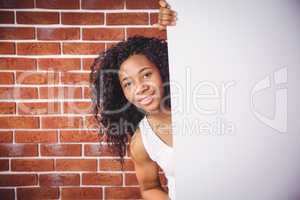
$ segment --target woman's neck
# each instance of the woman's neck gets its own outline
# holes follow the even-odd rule
[[[165,108],[162,110],[158,110],[154,112],[148,113],[147,114],[147,118],[152,121],[155,122],[157,122],[165,124],[170,124],[171,122],[171,109],[169,108]]]

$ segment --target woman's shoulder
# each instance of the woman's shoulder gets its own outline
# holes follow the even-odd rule
[[[150,159],[150,157],[147,152],[143,143],[142,139],[141,132],[140,128],[137,128],[135,132],[131,138],[130,143],[130,153],[132,158],[137,161],[148,160]]]

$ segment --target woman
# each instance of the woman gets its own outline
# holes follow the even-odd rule
[[[111,143],[113,148],[120,156],[122,165],[126,150],[126,143],[130,140],[130,155],[134,163],[137,177],[140,186],[142,197],[145,199],[165,200],[170,199],[174,200],[174,192],[175,188],[172,158],[173,154],[173,147],[171,128],[171,108],[167,44],[165,40],[154,38],[150,38],[139,36],[134,36],[125,41],[119,43],[102,53],[95,61],[92,66],[91,80],[94,96],[95,110],[94,110],[96,118],[102,127],[108,143]],[[160,6],[159,21],[156,25],[160,30],[165,30],[167,25],[175,25],[176,13],[172,11],[165,1],[159,1]],[[163,189],[159,180],[159,166],[162,168],[166,175],[168,182],[169,196]]]

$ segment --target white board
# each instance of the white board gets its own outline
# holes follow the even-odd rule
[[[300,0],[247,1],[193,0],[188,1],[176,0],[167,0],[172,8],[178,12],[178,19],[176,27],[168,27],[169,62],[170,68],[173,128],[175,152],[176,200],[188,199],[215,200],[293,200],[300,199],[300,44]]]

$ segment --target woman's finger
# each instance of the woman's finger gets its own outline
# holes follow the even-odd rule
[[[176,23],[176,21],[172,20],[164,20],[160,21],[160,24],[164,26],[175,25]]]
[[[159,23],[156,23],[152,25],[154,26],[154,27],[159,29],[160,30],[166,30],[166,26],[163,25]]]
[[[177,19],[177,17],[172,15],[159,15],[159,18],[157,19],[162,20],[167,20],[176,21]]]
[[[170,9],[161,7],[159,11],[160,13],[165,14],[172,14],[173,11]]]
[[[166,26],[161,25],[157,28],[159,28],[159,30],[166,30]]]
[[[163,25],[159,23],[156,23],[152,25],[154,26],[154,27],[159,29],[160,30],[166,30],[166,27]]]
[[[171,8],[169,4],[164,0],[160,0],[159,3],[160,7],[167,8]]]
[[[158,18],[171,17],[176,17],[176,15],[172,15],[172,13],[166,14],[158,13]]]
[[[160,22],[161,25],[166,26],[171,24],[173,22],[168,20],[164,20]]]

